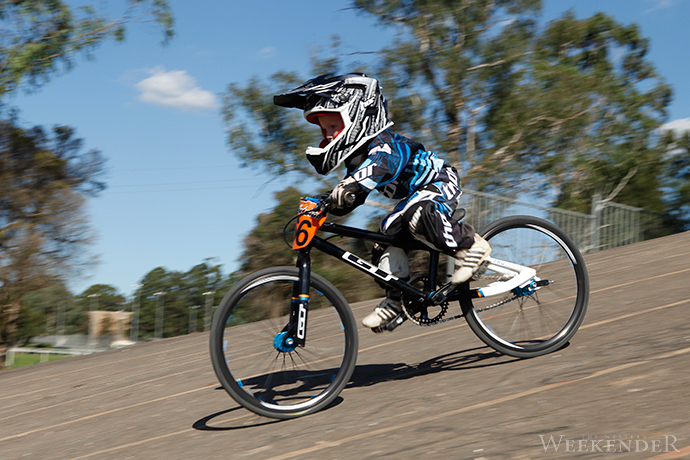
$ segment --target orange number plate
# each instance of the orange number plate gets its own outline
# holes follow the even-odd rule
[[[292,249],[298,249],[306,247],[311,241],[320,227],[325,221],[327,216],[316,212],[312,212],[317,206],[317,202],[309,200],[303,198],[300,202],[300,213],[303,213],[298,219],[293,242]]]

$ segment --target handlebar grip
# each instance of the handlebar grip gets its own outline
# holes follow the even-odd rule
[[[352,206],[354,203],[356,199],[356,197],[355,193],[351,192],[346,192],[344,195],[344,199],[345,203],[349,206]]]

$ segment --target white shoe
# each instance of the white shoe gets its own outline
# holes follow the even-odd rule
[[[384,327],[398,316],[403,311],[400,303],[390,299],[384,299],[374,310],[362,320],[362,324],[366,327],[371,328],[379,328]]]
[[[455,270],[451,279],[451,283],[456,284],[462,283],[470,279],[478,269],[481,264],[491,253],[492,249],[488,242],[478,234],[475,234],[475,239],[474,243],[470,248],[457,251],[455,265]]]

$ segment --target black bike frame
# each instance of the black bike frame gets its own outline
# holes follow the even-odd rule
[[[437,305],[446,301],[456,301],[462,298],[477,298],[478,294],[476,289],[469,289],[467,283],[452,288],[449,284],[437,289],[435,284],[438,274],[439,251],[432,249],[420,241],[412,240],[404,240],[375,232],[326,222],[321,226],[320,230],[340,236],[370,241],[409,250],[422,250],[429,253],[426,293],[414,287],[393,275],[382,270],[363,259],[339,247],[320,237],[315,236],[308,246],[299,250],[296,266],[299,270],[299,283],[295,285],[293,293],[293,308],[291,308],[290,325],[287,329],[298,331],[294,339],[299,346],[303,346],[306,333],[306,320],[308,308],[309,289],[311,268],[310,248],[315,248],[326,254],[342,260],[361,271],[377,279],[387,285],[403,292],[407,299],[413,299],[422,306]]]

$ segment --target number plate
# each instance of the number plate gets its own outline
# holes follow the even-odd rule
[[[309,197],[301,198],[299,210],[301,215],[298,219],[293,242],[292,249],[299,249],[308,246],[311,241],[320,227],[325,221],[327,216],[316,210],[319,201]]]

